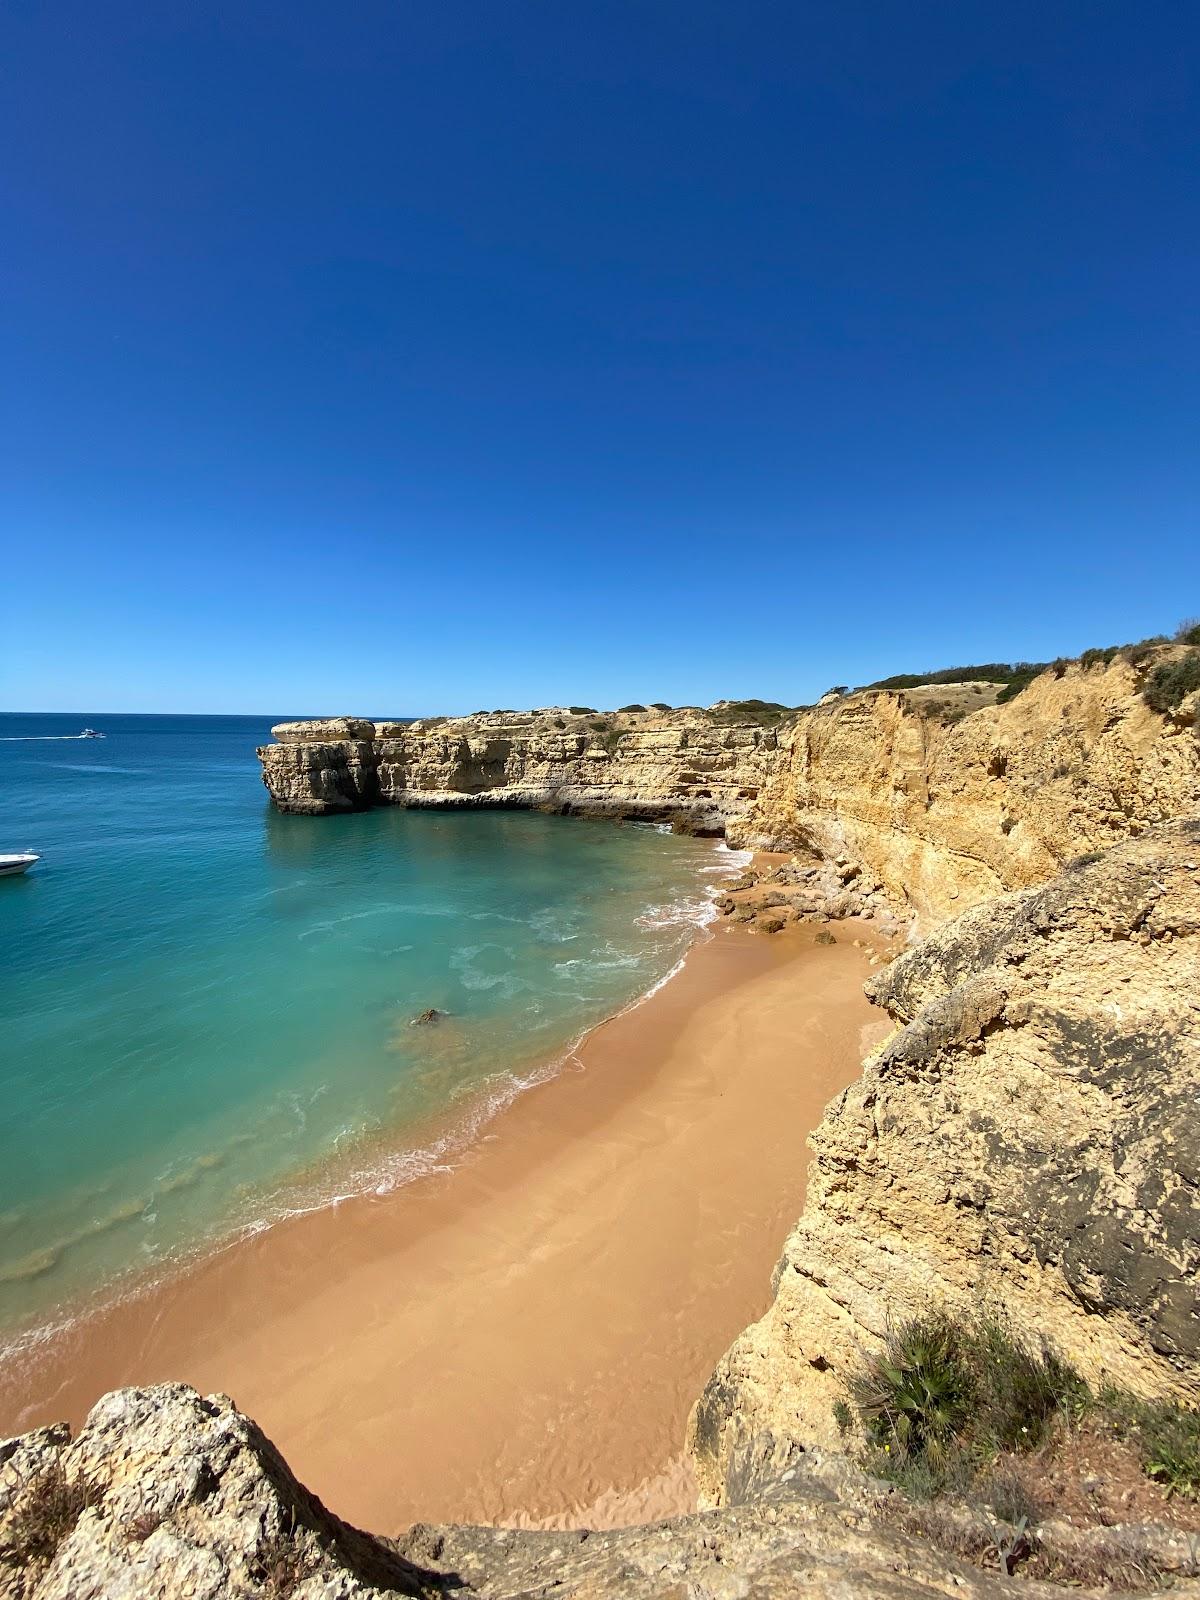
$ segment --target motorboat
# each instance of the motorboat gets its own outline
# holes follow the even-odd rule
[[[77,737],[88,739],[101,739],[105,737],[105,734],[96,730],[85,727]]]
[[[41,858],[38,854],[30,852],[0,854],[0,877],[20,875]]]

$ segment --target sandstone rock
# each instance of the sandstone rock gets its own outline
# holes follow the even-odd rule
[[[261,1431],[223,1396],[202,1397],[180,1384],[111,1393],[96,1406],[74,1443],[64,1427],[0,1444],[0,1591],[11,1600],[378,1600],[388,1596],[461,1596],[463,1600],[788,1600],[822,1600],[835,1593],[860,1600],[1037,1599],[1060,1592],[1037,1581],[1011,1580],[966,1564],[897,1528],[873,1485],[838,1461],[781,1450],[773,1440],[759,1441],[737,1461],[730,1507],[642,1527],[600,1532],[544,1532],[418,1525],[397,1541],[372,1537],[340,1521],[298,1483]],[[88,1504],[56,1524],[42,1556],[25,1559],[28,1518],[48,1472],[89,1485]],[[1185,1579],[1176,1592],[1194,1595],[1196,1587]]]
[[[841,916],[863,906],[916,916],[926,928],[995,894],[1044,882],[1074,856],[1115,844],[1157,822],[1200,811],[1200,744],[1188,718],[1162,716],[1145,705],[1139,692],[1150,657],[1138,668],[1118,657],[1107,668],[1051,670],[1002,706],[962,685],[963,719],[950,725],[923,714],[915,692],[859,691],[773,725],[731,725],[696,707],[650,715],[502,711],[397,725],[349,718],[279,725],[276,744],[260,749],[264,780],[279,809],[317,814],[374,805],[548,807],[562,811],[662,821],[708,836],[724,832],[735,845],[800,850],[809,860],[777,867],[779,883],[816,882]]]
[[[258,750],[266,785],[278,809],[316,814],[377,804],[546,807],[579,814],[625,816],[667,822],[678,832],[720,837],[729,819],[751,807],[754,791],[745,787],[742,771],[750,754],[777,739],[772,729],[720,725],[705,712],[686,709],[660,714],[612,713],[605,717],[538,713],[482,713],[472,717],[375,724],[354,719],[284,724],[273,730],[277,743]]]
[[[435,1583],[391,1549],[339,1521],[299,1485],[263,1434],[224,1397],[203,1398],[181,1384],[114,1392],[96,1404],[74,1443],[65,1429],[44,1431],[0,1446],[0,1592],[19,1600],[123,1600],[127,1597],[186,1596],[201,1600],[278,1593],[274,1578],[285,1560],[302,1581],[288,1591],[297,1596],[338,1595],[433,1594]],[[47,1527],[40,1511],[47,1481],[57,1473],[67,1484],[86,1486],[87,1505]],[[30,1558],[31,1535],[41,1531],[41,1554]]]
[[[905,694],[863,691],[807,712],[779,729],[777,744],[747,757],[746,780],[758,784],[755,804],[729,822],[730,842],[762,848],[798,848],[859,865],[883,886],[893,907],[906,906],[927,927],[994,894],[1043,882],[1079,853],[1106,848],[1150,825],[1200,811],[1200,742],[1191,728],[1151,710],[1139,694],[1145,671],[1118,657],[1104,670],[1069,665],[1060,677],[1050,670],[1004,705],[986,705],[948,726],[914,710]]]
[[[730,1348],[693,1413],[689,1438],[706,1495],[725,1497],[729,1462],[745,1440],[763,1432],[805,1446],[835,1441],[831,1405],[863,1348],[877,1348],[889,1324],[935,1301],[965,1308],[994,1301],[1018,1328],[1049,1339],[1091,1382],[1110,1381],[1143,1394],[1200,1402],[1200,1208],[1200,1120],[1200,819],[1164,825],[1064,872],[1040,889],[1003,896],[969,911],[868,980],[867,992],[901,1024],[854,1085],[831,1104],[813,1138],[806,1207],[777,1267],[775,1304]]]
[[[346,741],[356,742],[371,741],[377,737],[377,726],[368,720],[346,717],[340,718],[319,719],[278,724],[272,727],[272,736],[279,744],[328,744]]]

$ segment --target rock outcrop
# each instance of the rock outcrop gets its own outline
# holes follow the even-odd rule
[[[831,1105],[813,1137],[806,1208],[777,1266],[775,1303],[729,1350],[692,1414],[690,1440],[705,1494],[718,1503],[729,1493],[731,1464],[754,1439],[767,1437],[798,1447],[837,1443],[831,1408],[864,1350],[878,1349],[889,1324],[937,1303],[968,1310],[992,1303],[1019,1329],[1045,1337],[1092,1382],[1109,1381],[1138,1393],[1200,1403],[1200,1119],[1200,819],[1161,825],[1093,859],[1084,858],[1038,889],[999,896],[965,913],[870,979],[867,992],[895,1018],[899,1030],[866,1064],[862,1078]]]
[[[296,1481],[262,1432],[224,1396],[203,1397],[180,1384],[114,1392],[97,1404],[74,1441],[65,1428],[44,1429],[0,1445],[0,1592],[9,1600],[375,1600],[397,1595],[489,1600],[766,1600],[822,1600],[834,1593],[866,1600],[998,1600],[1062,1593],[1050,1585],[982,1570],[902,1531],[874,1486],[835,1461],[759,1456],[750,1463],[739,1502],[715,1511],[639,1528],[588,1534],[417,1525],[400,1541],[373,1537],[338,1520]],[[1184,1576],[1177,1593],[1195,1593],[1187,1544],[1166,1545],[1158,1569]],[[1100,1572],[1120,1551],[1106,1531],[1090,1558]],[[997,1535],[983,1528],[980,1551]]]
[[[756,753],[774,748],[775,731],[761,725],[729,723],[699,710],[597,714],[553,709],[539,712],[482,714],[464,718],[373,724],[350,718],[280,725],[272,730],[277,743],[259,749],[265,783],[280,810],[312,814],[363,809],[372,805],[533,807],[658,820],[682,814],[703,832],[723,833],[728,819],[742,814],[755,799],[754,781],[745,776]]]
[[[278,808],[315,814],[382,804],[523,806],[649,818],[678,818],[699,831],[726,834],[732,844],[799,851],[824,860],[850,862],[901,912],[925,929],[991,896],[1043,882],[1079,853],[1106,848],[1159,822],[1200,811],[1200,743],[1189,716],[1163,714],[1147,706],[1140,691],[1168,645],[1135,664],[1123,657],[1090,669],[1076,663],[1049,670],[1007,703],[995,703],[995,686],[965,684],[940,689],[934,701],[923,691],[858,691],[775,721],[751,721],[735,706],[596,715],[557,710],[378,725],[353,719],[280,725],[275,743],[259,750],[265,782]]]
[[[281,725],[261,755],[265,783],[280,809],[318,815],[379,805],[509,805],[681,820],[692,828],[800,853],[731,893],[730,910],[788,917],[906,910],[936,931],[869,982],[897,1027],[813,1134],[807,1205],[776,1272],[774,1305],[725,1355],[692,1415],[688,1442],[710,1510],[671,1522],[595,1534],[416,1526],[401,1540],[376,1538],[344,1524],[298,1484],[265,1436],[227,1400],[172,1385],[105,1396],[74,1440],[63,1425],[0,1444],[0,1595],[16,1600],[130,1600],[142,1596],[290,1596],[297,1600],[373,1600],[384,1595],[709,1600],[1049,1595],[1051,1586],[998,1571],[1002,1529],[964,1510],[953,1537],[996,1571],[939,1552],[840,1453],[831,1411],[846,1375],[898,1319],[936,1303],[971,1311],[994,1302],[1017,1328],[1048,1338],[1091,1381],[1110,1380],[1138,1393],[1200,1403],[1200,1122],[1200,748],[1190,715],[1152,711],[1139,695],[1145,669],[1121,657],[1103,669],[1055,668],[1005,705],[988,686],[835,696],[787,719],[738,720],[737,707],[609,714],[554,711],[396,724],[344,719]],[[1167,1528],[1062,1530],[1070,1574],[1169,1576],[1196,1595],[1197,1551]]]
[[[737,842],[809,850],[825,858],[845,856],[882,882],[890,898],[929,927],[994,894],[1042,883],[1078,854],[1105,848],[1156,823],[1200,811],[1200,739],[1186,721],[1151,710],[1140,693],[1155,656],[1138,667],[1119,657],[1106,667],[1049,669],[1013,700],[972,710],[975,697],[965,694],[942,716],[911,692],[862,692],[807,712],[779,731],[776,751],[761,771],[754,807],[730,829]]]

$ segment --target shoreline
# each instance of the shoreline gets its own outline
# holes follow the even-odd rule
[[[255,1197],[248,1214],[227,1216],[214,1230],[136,1265],[130,1264],[105,1281],[73,1290],[24,1319],[0,1326],[0,1404],[6,1388],[6,1374],[31,1351],[61,1338],[73,1327],[91,1325],[119,1307],[166,1286],[172,1278],[203,1267],[205,1263],[289,1221],[357,1199],[391,1193],[455,1166],[521,1095],[571,1069],[581,1048],[596,1029],[639,1008],[678,975],[695,947],[710,937],[723,884],[756,859],[755,851],[731,847],[723,840],[712,842],[717,864],[699,868],[695,886],[704,904],[684,896],[671,904],[668,920],[690,929],[687,944],[665,972],[606,1016],[589,1023],[548,1054],[533,1053],[469,1086],[461,1096],[417,1120],[378,1127],[340,1152],[313,1159]],[[70,1235],[63,1241],[33,1252],[27,1261],[0,1273],[0,1283],[39,1278],[77,1239]]]
[[[690,1509],[695,1497],[681,1453],[686,1414],[723,1349],[769,1302],[771,1269],[803,1203],[804,1140],[831,1097],[857,1076],[869,1033],[887,1031],[860,991],[868,956],[849,942],[865,930],[843,922],[835,946],[815,947],[811,928],[765,939],[724,925],[698,935],[674,977],[587,1033],[559,1067],[499,1110],[453,1168],[288,1218],[52,1335],[0,1378],[0,1435],[66,1417],[76,1425],[103,1391],[126,1384],[178,1379],[230,1394],[263,1424],[307,1484],[343,1516],[389,1532],[419,1520],[621,1523]]]

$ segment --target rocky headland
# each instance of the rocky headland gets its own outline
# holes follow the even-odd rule
[[[790,712],[758,702],[724,702],[710,708],[640,709],[600,714],[571,708],[380,724],[349,718],[281,724],[258,754],[273,803],[283,811],[320,815],[383,805],[536,807],[578,814],[667,821],[683,830],[725,836],[732,843],[853,869],[851,896],[876,892],[898,913],[928,928],[992,895],[1041,883],[1079,854],[1103,849],[1156,823],[1200,812],[1200,743],[1193,733],[1197,690],[1165,714],[1147,702],[1146,688],[1156,670],[1193,652],[1168,644],[1142,656],[1055,664],[1007,701],[987,682],[828,694],[817,706]]]
[[[269,792],[281,809],[316,814],[378,805],[513,805],[667,821],[777,853],[730,895],[725,909],[759,926],[860,914],[911,928],[909,948],[868,980],[868,994],[894,1025],[814,1133],[806,1203],[776,1270],[772,1306],[726,1353],[691,1415],[688,1444],[707,1510],[663,1524],[594,1534],[416,1527],[398,1541],[349,1529],[300,1487],[261,1432],[228,1401],[175,1386],[117,1392],[98,1403],[78,1437],[46,1428],[0,1446],[0,1591],[20,1597],[431,1594],[721,1597],[1050,1593],[1052,1578],[1089,1591],[1173,1585],[1200,1593],[1200,1519],[1179,1509],[1200,1486],[1194,1442],[1116,1496],[1103,1482],[1118,1445],[1087,1422],[1081,1394],[1123,1395],[1122,1404],[1172,1407],[1176,1440],[1200,1438],[1200,1210],[1200,746],[1195,685],[1166,705],[1146,690],[1187,659],[1184,646],[1162,645],[1053,666],[1006,698],[988,681],[828,695],[817,707],[510,713],[407,724],[336,721],[282,725],[260,755]],[[1072,1378],[1071,1451],[1100,1450],[1097,1473],[1035,1514],[948,1488],[937,1516],[869,1465],[879,1417],[847,1406],[856,1375],[885,1349],[895,1328],[933,1306],[959,1319],[994,1317]]]

